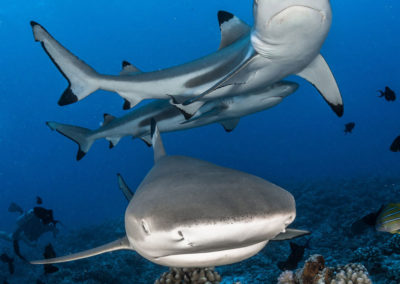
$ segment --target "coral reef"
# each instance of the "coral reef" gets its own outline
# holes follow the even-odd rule
[[[304,267],[295,271],[285,271],[278,277],[278,284],[371,284],[372,282],[366,269],[362,264],[353,263],[342,266],[337,266],[336,268],[330,267],[325,267],[325,261],[322,255],[312,255],[305,263]]]
[[[216,284],[220,283],[222,279],[218,272],[213,269],[215,268],[170,268],[169,272],[164,272],[162,276],[153,283],[158,284],[187,284],[185,283],[200,284],[204,283],[207,284]]]

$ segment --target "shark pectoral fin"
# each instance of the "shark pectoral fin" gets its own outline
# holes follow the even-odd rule
[[[203,101],[195,101],[187,105],[178,103],[175,99],[171,99],[170,102],[173,106],[174,106],[184,115],[185,119],[190,119],[194,114],[195,116],[196,112],[206,103]]]
[[[107,139],[110,143],[109,144],[109,148],[111,149],[115,147],[119,142],[121,139],[121,137],[106,137],[106,141]]]
[[[150,135],[145,135],[139,138],[149,147],[153,146],[152,145],[152,139]]]
[[[224,107],[220,106],[216,107],[214,107],[208,111],[207,111],[203,113],[197,114],[191,118],[183,122],[180,123],[183,124],[184,124],[195,121],[196,120],[203,119],[209,117],[215,116],[225,109]]]
[[[273,239],[271,240],[275,241],[279,241],[288,240],[300,237],[311,234],[311,232],[303,230],[291,229],[287,228],[285,232],[279,234]]]
[[[319,92],[330,106],[335,113],[340,117],[343,115],[343,103],[339,88],[335,79],[328,65],[322,55],[318,55],[310,65],[300,72],[297,75],[303,78],[311,83]]]
[[[122,64],[122,69],[120,73],[120,75],[134,75],[141,72],[139,69],[127,61],[123,61]]]
[[[165,149],[163,144],[159,130],[156,124],[156,122],[153,117],[151,120],[151,135],[153,148],[154,154],[154,161],[155,163],[160,159],[166,155]]]
[[[77,253],[61,257],[39,260],[31,261],[30,264],[51,264],[67,262],[82,259],[87,258],[101,254],[118,250],[133,250],[131,246],[127,237],[125,237],[112,242],[96,248]]]
[[[123,98],[124,98],[123,110],[128,110],[132,108],[142,101],[142,98],[138,97],[137,95],[133,96],[128,95],[130,94],[121,93],[123,92],[118,92],[119,95]]]
[[[221,32],[221,40],[219,50],[230,45],[249,33],[251,29],[250,26],[245,23],[237,17],[230,13],[225,11],[218,11],[218,19]]]
[[[226,83],[237,75],[253,61],[258,55],[252,46],[248,49],[247,53],[243,59],[241,64],[239,64],[228,73],[220,80],[210,88],[205,91],[199,95],[192,98],[184,102],[183,104],[186,105],[192,104],[194,102],[211,93],[217,89],[224,86],[225,84]]]
[[[121,175],[119,173],[117,174],[118,180],[118,184],[120,189],[123,193],[127,200],[130,201],[132,199],[133,195],[133,193],[128,186]]]
[[[235,118],[233,119],[227,120],[220,123],[222,125],[226,132],[231,132],[235,129],[238,124],[240,120],[240,118]]]

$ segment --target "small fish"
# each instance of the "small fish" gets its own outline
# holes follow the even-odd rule
[[[345,134],[350,133],[352,133],[353,128],[354,130],[355,124],[354,122],[350,122],[350,123],[345,124],[345,128],[344,132]]]
[[[5,263],[7,263],[9,268],[9,272],[10,274],[14,274],[15,270],[14,263],[14,259],[10,257],[5,253],[4,253],[0,256],[0,260]]]
[[[45,248],[44,254],[43,255],[45,259],[55,258],[56,256],[56,254],[53,247],[51,243],[49,243]],[[45,264],[44,267],[44,273],[47,274],[51,274],[56,272],[59,271],[59,268],[51,264]]]
[[[46,284],[44,282],[39,279],[37,279],[36,282],[36,284]]]
[[[34,214],[41,220],[44,225],[49,225],[47,224],[53,223],[55,226],[59,221],[54,220],[53,214],[53,210],[49,210],[42,207],[34,207]]]
[[[8,210],[8,212],[13,212],[11,213],[17,212],[21,214],[25,213],[24,212],[22,208],[18,205],[16,203],[12,202],[9,207]]]
[[[309,243],[311,239],[310,237],[304,245],[299,245],[293,242],[290,242],[291,253],[286,261],[282,262],[278,262],[278,268],[283,271],[286,270],[293,270],[297,268],[298,264],[302,259],[306,248],[309,248]]]
[[[36,204],[41,205],[43,202],[41,197],[37,196],[36,199]]]
[[[396,99],[396,95],[394,91],[392,90],[387,86],[386,86],[384,91],[379,90],[378,93],[379,91],[381,95],[378,97],[383,97],[388,101],[395,101]]]
[[[384,207],[382,211],[377,218],[376,224],[375,226],[376,230],[384,232],[388,232],[394,234],[400,234],[400,203],[389,203]]]
[[[377,220],[377,218],[380,214],[385,206],[386,205],[382,205],[378,211],[370,213],[358,220],[354,222],[351,226],[351,230],[354,235],[360,235],[364,233],[368,228],[375,227]]]
[[[400,152],[400,136],[398,136],[392,143],[390,147],[390,150],[393,152]]]

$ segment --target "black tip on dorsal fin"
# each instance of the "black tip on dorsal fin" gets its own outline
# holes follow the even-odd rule
[[[123,110],[129,110],[131,107],[131,103],[127,100],[125,100],[123,106]]]
[[[38,23],[34,21],[30,21],[31,28],[32,27],[33,27],[37,25],[41,26],[40,25],[39,23],[38,25]]]
[[[220,26],[225,22],[226,22],[230,20],[234,17],[234,15],[228,12],[224,11],[220,11],[218,12],[218,16],[219,26]]]
[[[129,66],[133,65],[127,61],[123,60],[125,61],[122,61],[122,68],[124,68],[128,66]]]
[[[74,103],[78,101],[78,97],[75,95],[70,87],[70,85],[64,92],[60,98],[58,102],[58,105],[63,106],[68,105]]]
[[[76,160],[79,161],[87,154],[84,152],[80,149],[79,149],[77,155]]]

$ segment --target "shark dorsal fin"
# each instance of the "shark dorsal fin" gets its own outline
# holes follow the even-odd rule
[[[106,113],[102,116],[104,117],[103,126],[107,125],[109,123],[116,118],[112,115]]]
[[[238,124],[240,120],[240,118],[235,118],[221,122],[221,124],[224,128],[226,132],[231,132],[235,129]]]
[[[122,69],[120,73],[120,75],[132,75],[136,73],[140,73],[141,71],[136,67],[129,62],[127,61],[123,61],[122,64]]]
[[[237,17],[230,13],[225,11],[218,11],[218,19],[221,32],[221,40],[219,50],[230,45],[249,33],[251,29],[249,25],[248,25]]]
[[[82,259],[87,258],[101,254],[118,250],[133,250],[130,245],[128,238],[124,236],[124,238],[119,239],[110,243],[106,244],[96,248],[77,253],[61,257],[47,259],[34,261],[29,262],[32,264],[51,264],[67,262]]]
[[[120,189],[123,193],[126,199],[129,201],[132,199],[133,195],[133,193],[128,186],[121,175],[119,173],[117,174],[118,180],[118,184]]]
[[[154,154],[154,161],[155,163],[160,159],[166,155],[165,149],[161,138],[159,130],[156,124],[156,122],[153,117],[151,120],[151,135],[153,148]]]

